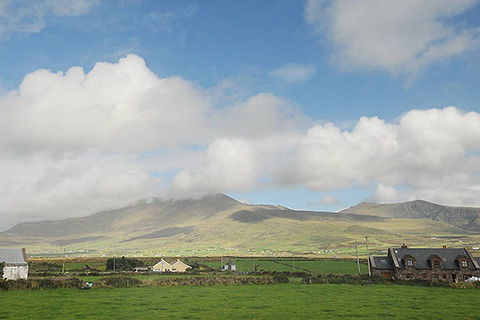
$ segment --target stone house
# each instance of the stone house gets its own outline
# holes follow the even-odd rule
[[[0,263],[4,263],[3,274],[3,278],[9,280],[28,279],[28,267],[26,251],[24,248],[20,249],[0,249]]]
[[[401,279],[405,280],[414,279],[420,279],[434,281],[441,281],[454,282],[463,281],[473,277],[480,277],[480,258],[474,258],[467,248],[408,248],[405,244],[400,248],[389,248],[386,256],[373,256],[369,257],[369,262],[370,274],[392,279]]]

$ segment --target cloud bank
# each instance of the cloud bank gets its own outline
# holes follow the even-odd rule
[[[385,70],[391,73],[413,78],[426,67],[431,64],[447,60],[453,57],[464,53],[468,50],[479,46],[479,27],[470,27],[466,24],[455,20],[479,2],[474,0],[443,1],[431,0],[405,0],[401,1],[363,0],[337,0],[333,1],[321,0],[309,0],[306,5],[305,12],[306,23],[312,26],[316,33],[325,37],[331,43],[333,50],[333,58],[340,68],[346,70]]]
[[[212,90],[200,87],[181,77],[162,77],[152,72],[140,56],[129,55],[115,63],[99,62],[87,73],[80,67],[73,67],[64,72],[38,70],[26,76],[18,88],[0,96],[0,176],[0,214],[6,223],[3,228],[20,221],[63,218],[89,214],[101,210],[129,205],[139,199],[154,196],[174,197],[195,196],[213,192],[247,192],[253,190],[304,187],[324,193],[336,190],[363,187],[371,190],[373,199],[377,201],[398,201],[419,198],[454,205],[480,205],[480,167],[480,113],[464,112],[454,107],[440,109],[412,110],[391,123],[373,116],[360,118],[352,129],[346,131],[333,123],[318,124],[304,116],[292,102],[268,93],[262,93],[218,107],[214,102],[219,100]],[[340,201],[332,196],[324,196],[321,202],[326,205],[336,205]]]

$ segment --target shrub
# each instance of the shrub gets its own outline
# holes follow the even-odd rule
[[[123,255],[120,259],[116,258],[109,258],[107,261],[106,266],[106,270],[114,270],[114,266],[116,271],[132,270],[135,268],[144,266],[144,264],[141,260],[133,258],[125,258]]]
[[[128,277],[106,277],[108,278],[103,278],[98,281],[94,282],[96,286],[105,287],[130,287],[135,286],[133,287],[139,286],[143,283],[142,281],[136,278]]]

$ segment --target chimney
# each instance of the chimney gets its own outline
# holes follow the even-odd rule
[[[445,245],[443,245],[442,248],[444,248],[444,249],[448,247]]]
[[[402,248],[407,248],[407,246],[404,242],[401,247]]]
[[[22,252],[24,259],[25,262],[29,261],[28,260],[26,250],[25,248],[22,248]]]

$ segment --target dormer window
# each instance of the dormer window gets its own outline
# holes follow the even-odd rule
[[[468,261],[466,260],[461,260],[461,267],[465,267],[464,268],[468,267]]]
[[[440,261],[438,260],[434,260],[432,261],[433,263],[433,267],[440,267]]]
[[[407,255],[403,257],[404,266],[407,268],[413,268],[415,266],[415,262],[416,260],[413,256],[409,255]]]

